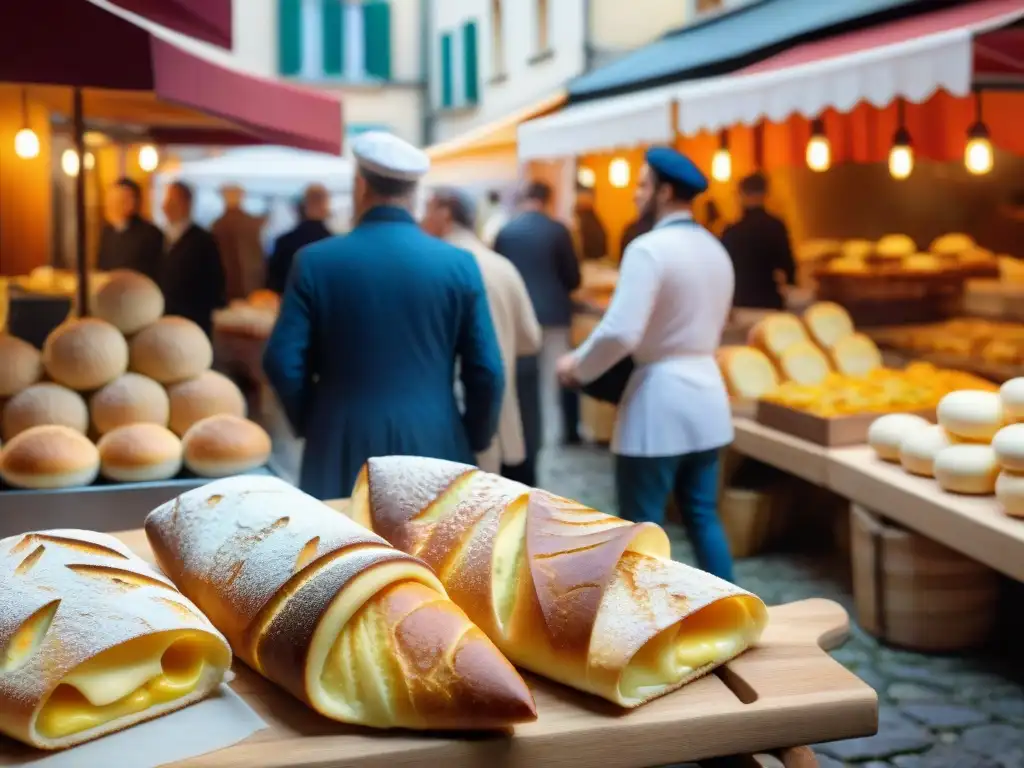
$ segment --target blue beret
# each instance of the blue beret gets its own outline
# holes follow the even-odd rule
[[[707,190],[709,185],[706,177],[696,165],[686,156],[674,149],[667,147],[657,147],[649,149],[646,153],[646,163],[664,179],[681,185],[689,189],[695,196]]]

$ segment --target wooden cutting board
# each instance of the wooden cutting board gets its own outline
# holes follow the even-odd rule
[[[822,651],[844,641],[850,627],[845,610],[833,601],[814,599],[771,608],[769,625],[759,647],[739,657],[720,671],[628,713],[607,702],[531,676],[525,676],[534,693],[539,714],[537,722],[517,727],[513,736],[431,736],[405,732],[388,733],[341,725],[320,717],[289,695],[236,661],[233,687],[270,726],[234,747],[177,764],[177,768],[393,768],[413,766],[459,768],[528,766],[532,768],[639,768],[756,752],[874,734],[877,728],[877,698],[874,691]],[[128,546],[152,563],[152,555],[142,530],[117,534]]]

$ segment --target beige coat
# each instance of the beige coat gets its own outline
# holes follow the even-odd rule
[[[473,233],[459,227],[448,236],[447,241],[474,254],[481,271],[505,370],[506,387],[500,415],[498,432],[490,448],[477,456],[478,466],[486,471],[499,472],[502,464],[517,465],[526,459],[525,443],[516,386],[516,357],[537,354],[541,343],[541,330],[523,280],[518,271],[509,260],[486,247]]]

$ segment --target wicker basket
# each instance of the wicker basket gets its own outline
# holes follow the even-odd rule
[[[947,652],[975,648],[987,641],[997,619],[998,577],[994,571],[925,537],[890,525],[858,505],[851,505],[851,532],[854,596],[858,621],[866,631],[892,644],[920,651]]]

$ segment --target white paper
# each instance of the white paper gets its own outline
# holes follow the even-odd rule
[[[238,743],[266,727],[266,723],[236,694],[227,685],[221,685],[219,691],[202,701],[183,709],[85,744],[58,752],[42,752],[0,737],[0,766],[26,766],[30,768],[156,768],[223,749]]]

